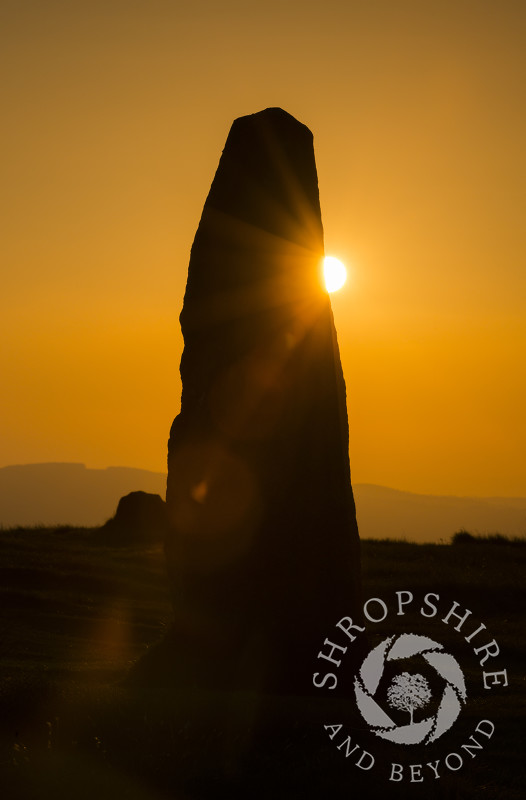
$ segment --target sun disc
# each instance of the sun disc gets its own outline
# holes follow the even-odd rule
[[[340,289],[345,283],[347,276],[347,272],[345,266],[342,261],[332,256],[325,256],[323,264],[324,276],[325,284],[327,292],[331,293]]]

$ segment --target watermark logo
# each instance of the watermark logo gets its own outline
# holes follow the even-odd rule
[[[381,781],[417,783],[455,773],[479,755],[495,732],[495,723],[478,715],[483,701],[496,687],[508,687],[508,676],[497,641],[489,633],[484,623],[474,621],[471,610],[432,592],[426,593],[420,601],[408,590],[396,591],[387,601],[379,597],[368,598],[363,607],[363,624],[356,623],[348,616],[341,617],[320,645],[312,678],[313,687],[329,694],[338,687],[344,689],[345,701],[332,719],[327,719],[323,729],[338,751],[361,771],[374,773]],[[455,724],[468,704],[468,690],[474,706],[457,729]],[[378,641],[363,657],[365,638],[372,636]],[[423,627],[433,626],[432,636],[413,632]],[[350,708],[348,699],[355,701],[355,711]],[[352,651],[357,650],[361,656],[353,658]],[[445,636],[447,650],[441,641]]]
[[[444,652],[442,645],[425,636],[409,633],[387,638],[372,650],[364,660],[354,684],[357,707],[373,733],[380,737],[399,744],[431,743],[437,739],[451,727],[457,718],[466,699],[466,690],[463,672],[454,657]],[[417,722],[413,719],[415,711],[425,708],[433,697],[428,680],[420,673],[403,671],[394,675],[387,691],[387,704],[393,708],[409,714],[409,724],[397,724],[374,698],[385,672],[386,665],[392,662],[400,661],[420,655],[444,681],[444,688],[437,712]]]

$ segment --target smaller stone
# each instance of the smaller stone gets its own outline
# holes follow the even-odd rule
[[[159,495],[140,491],[134,491],[122,497],[119,501],[115,515],[102,526],[102,531],[109,536],[104,537],[107,543],[124,545],[142,543],[148,543],[155,544],[163,541],[167,528],[166,506],[164,501]]]

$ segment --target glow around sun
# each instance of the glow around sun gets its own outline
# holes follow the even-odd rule
[[[326,256],[323,261],[323,267],[326,290],[330,293],[337,291],[343,286],[347,278],[347,273],[346,268],[342,261],[332,256]]]

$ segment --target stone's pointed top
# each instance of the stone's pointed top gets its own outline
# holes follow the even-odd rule
[[[298,122],[291,114],[280,107],[274,106],[276,107],[269,107],[253,114],[247,116],[251,116],[255,117],[261,115],[265,115],[277,117],[281,116],[284,118],[288,118],[294,120]]]
[[[300,126],[308,131],[312,135],[310,129],[303,123],[302,123],[289,113],[280,107],[270,107],[258,112],[235,119],[233,124],[235,124],[244,121],[249,121],[257,122],[265,120],[287,124],[296,126]]]
[[[221,245],[226,236],[231,237],[228,246],[247,251],[247,237],[250,238],[247,262],[252,264],[251,273],[256,275],[255,255],[271,248],[275,250],[280,241],[293,244],[311,252],[315,270],[323,250],[323,236],[312,132],[283,109],[274,107],[249,115],[237,118],[232,125],[205,206],[193,250],[195,255],[197,240],[212,227],[221,228]],[[254,229],[266,232],[266,242],[255,242]],[[216,255],[219,244],[219,239],[215,244]],[[189,276],[191,282],[193,270],[192,265]],[[222,215],[219,222],[217,212]],[[251,226],[250,237],[247,226]]]

